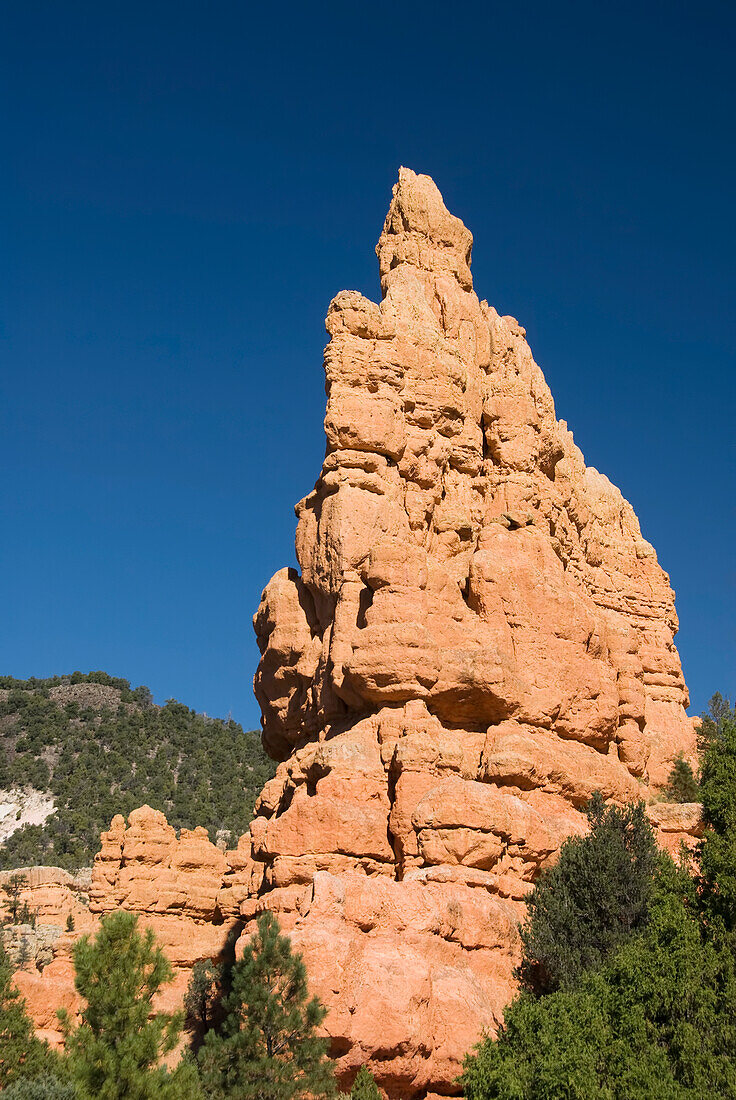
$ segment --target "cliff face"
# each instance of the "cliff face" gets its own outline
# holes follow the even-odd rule
[[[433,181],[402,168],[377,249],[383,298],[379,306],[353,291],[337,294],[327,315],[325,459],[316,487],[296,508],[298,572],[284,568],[267,584],[254,623],[262,656],[255,679],[267,750],[283,762],[260,798],[251,831],[259,897],[244,914],[264,906],[276,909],[308,963],[313,986],[331,1008],[326,1024],[345,1073],[366,1060],[391,1096],[422,1096],[426,1089],[452,1093],[460,1059],[482,1031],[495,1025],[510,994],[523,896],[567,835],[585,828],[580,809],[595,789],[617,801],[651,796],[663,782],[678,751],[695,756],[693,725],[684,712],[688,697],[673,639],[677,627],[673,591],[629,504],[603,474],[585,465],[516,321],[477,299],[470,274],[471,234],[446,208]]]
[[[677,623],[670,585],[629,504],[602,474],[585,466],[516,321],[477,300],[469,271],[471,235],[445,208],[433,181],[402,168],[378,248],[383,300],[379,306],[352,292],[339,293],[328,312],[326,458],[314,491],[297,506],[297,572],[283,569],[267,585],[254,622],[262,655],[254,685],[263,713],[264,743],[281,765],[260,794],[251,828],[234,851],[220,852],[202,829],[176,834],[162,815],[146,807],[112,823],[93,867],[89,919],[119,907],[135,910],[159,937],[177,972],[165,1003],[181,999],[193,962],[221,954],[228,936],[249,934],[259,910],[273,909],[307,963],[311,988],[329,1008],[325,1024],[343,1088],[366,1062],[389,1097],[404,1100],[455,1095],[462,1058],[484,1031],[494,1030],[512,993],[524,896],[567,836],[585,830],[581,808],[596,788],[615,802],[656,796],[679,750],[693,759],[696,744],[674,637]],[[17,975],[43,1033],[55,1037],[48,1006],[75,1003],[69,954],[74,935],[60,930],[51,965]],[[652,803],[649,812],[663,845],[672,851],[698,831],[698,808]]]

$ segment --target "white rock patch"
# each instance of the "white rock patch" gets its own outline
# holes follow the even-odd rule
[[[30,788],[0,790],[0,844],[4,843],[13,833],[26,824],[42,825],[56,809],[53,797],[49,792],[40,791]]]

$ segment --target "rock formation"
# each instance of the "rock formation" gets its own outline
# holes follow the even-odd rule
[[[654,802],[678,751],[694,759],[694,726],[685,713],[688,697],[673,639],[678,624],[669,581],[622,493],[582,459],[517,323],[476,298],[470,273],[471,234],[446,208],[432,180],[402,168],[377,250],[383,298],[379,306],[355,292],[339,293],[328,309],[326,457],[314,491],[297,506],[296,546],[300,572],[284,568],[267,585],[254,621],[262,657],[255,678],[267,750],[282,763],[259,797],[255,820],[235,850],[222,853],[200,828],[177,836],[161,814],[146,807],[114,820],[95,863],[90,894],[91,919],[120,906],[137,912],[157,933],[177,972],[168,1000],[181,998],[194,961],[221,954],[228,936],[250,933],[259,910],[273,909],[307,963],[311,987],[329,1008],[325,1024],[343,1088],[366,1062],[388,1097],[404,1100],[456,1095],[461,1059],[483,1032],[494,1030],[513,991],[524,896],[568,835],[585,831],[582,807],[596,788],[616,803],[644,797],[665,848],[698,833],[698,809]],[[45,1005],[73,1002],[68,937],[60,936],[53,962],[40,973],[18,978],[40,1026],[52,1037]]]
[[[307,961],[312,984],[330,1008],[326,1027],[345,1079],[366,1061],[390,1097],[455,1094],[459,1061],[481,1033],[497,1025],[510,994],[523,896],[567,835],[584,830],[581,808],[596,788],[615,802],[652,796],[665,781],[676,753],[695,754],[687,692],[673,638],[677,628],[673,591],[629,504],[603,474],[585,464],[514,317],[503,317],[474,293],[470,271],[471,233],[447,211],[433,181],[402,168],[377,249],[382,293],[380,306],[353,291],[338,294],[327,311],[325,458],[315,489],[296,506],[298,571],[284,568],[267,584],[254,623],[262,657],[255,678],[267,750],[283,763],[261,794],[251,832],[259,897],[243,905],[246,918],[260,907],[275,908]],[[682,824],[665,815],[670,841]]]
[[[160,992],[159,1005],[167,1010],[180,1009],[194,963],[206,959],[219,960],[230,938],[242,931],[241,905],[251,890],[250,834],[245,834],[236,849],[223,852],[210,842],[206,829],[181,830],[179,836],[161,813],[146,806],[131,812],[127,823],[117,814],[104,836],[88,882],[57,868],[33,868],[20,870],[27,883],[18,900],[35,916],[35,927],[17,926],[6,929],[5,942],[12,959],[20,963],[20,945],[26,944],[25,959],[15,975],[15,982],[23,994],[40,1035],[57,1047],[62,1039],[56,1008],[77,1010],[71,949],[81,933],[96,933],[101,916],[121,908],[137,913],[142,927],[151,927],[172,965],[175,979]],[[0,873],[0,888],[11,872]],[[73,917],[73,930],[67,930],[67,917]]]

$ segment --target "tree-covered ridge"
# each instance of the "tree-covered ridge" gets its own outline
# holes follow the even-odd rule
[[[132,689],[127,680],[94,673],[21,681],[8,677],[0,678],[0,788],[29,787],[53,793],[56,809],[43,825],[23,825],[0,848],[0,869],[37,864],[55,865],[71,869],[90,864],[99,846],[99,835],[117,812],[126,815],[144,802],[164,812],[174,828],[205,826],[214,840],[218,830],[227,830],[234,839],[248,828],[256,796],[276,767],[262,750],[259,732],[245,731],[237,722],[206,717],[171,699],[162,708],[153,704],[150,691],[144,687]]]

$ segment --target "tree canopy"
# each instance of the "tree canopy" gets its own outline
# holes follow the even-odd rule
[[[574,985],[586,969],[600,964],[646,920],[657,856],[656,844],[642,803],[619,808],[615,806],[606,807],[600,795],[595,795],[587,810],[590,827],[589,835],[567,839],[554,867],[541,877],[528,901],[528,919],[521,931],[524,955],[519,974],[524,986],[537,992],[546,992]]]
[[[731,1100],[736,1094],[736,822],[736,722],[729,704],[718,696],[700,741],[705,750],[700,782],[707,830],[699,849],[699,874],[693,877],[689,858],[679,867],[664,853],[651,860],[644,821],[629,820],[629,839],[638,834],[637,843],[601,843],[601,827],[611,810],[592,815],[590,836],[564,844],[557,873],[544,877],[531,896],[529,921],[525,929],[523,973],[534,975],[552,975],[552,980],[530,982],[508,1008],[496,1039],[486,1038],[466,1060],[462,1079],[466,1100]],[[609,890],[602,909],[592,893],[598,880],[594,875],[579,896],[569,880],[574,867],[586,872],[594,851],[599,857],[598,873],[604,880],[639,882],[631,897],[637,904],[623,908],[637,916],[620,924],[620,935],[608,937],[611,898],[619,908],[623,895]],[[643,889],[638,872],[649,866],[649,883]],[[552,931],[559,941],[553,953]],[[609,826],[622,824],[611,815]]]

